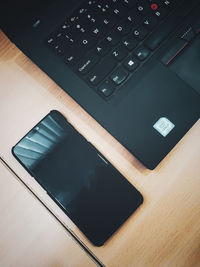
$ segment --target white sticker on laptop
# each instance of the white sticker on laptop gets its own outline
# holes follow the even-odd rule
[[[159,132],[163,137],[166,137],[172,130],[175,126],[170,120],[165,117],[163,117],[159,119],[153,126],[153,128]]]

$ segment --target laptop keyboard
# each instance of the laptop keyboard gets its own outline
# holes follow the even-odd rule
[[[113,96],[117,89],[128,80],[141,65],[147,60],[166,38],[174,28],[174,24],[173,20],[167,20],[168,16],[173,9],[175,5],[174,1],[168,0],[157,0],[153,1],[149,0],[87,0],[66,19],[45,41],[49,48],[62,58],[66,64],[84,80],[94,90],[101,95],[104,99],[108,99]]]

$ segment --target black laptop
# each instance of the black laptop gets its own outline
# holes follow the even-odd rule
[[[28,1],[8,1],[1,5],[1,27],[8,37],[35,63],[45,72],[65,91],[71,96],[140,161],[148,168],[153,169],[179,141],[199,118],[200,112],[200,0],[152,0],[62,0]]]

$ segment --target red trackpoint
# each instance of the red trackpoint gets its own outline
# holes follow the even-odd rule
[[[157,10],[158,6],[156,3],[152,3],[154,4],[151,4],[151,9],[153,10]]]

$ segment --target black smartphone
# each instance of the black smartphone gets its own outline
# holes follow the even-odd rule
[[[143,202],[143,196],[96,150],[94,146],[90,143],[71,126],[63,115],[54,109],[44,118],[13,147],[12,152],[16,158],[47,192],[50,196],[70,218],[93,244],[97,246],[101,246]]]

